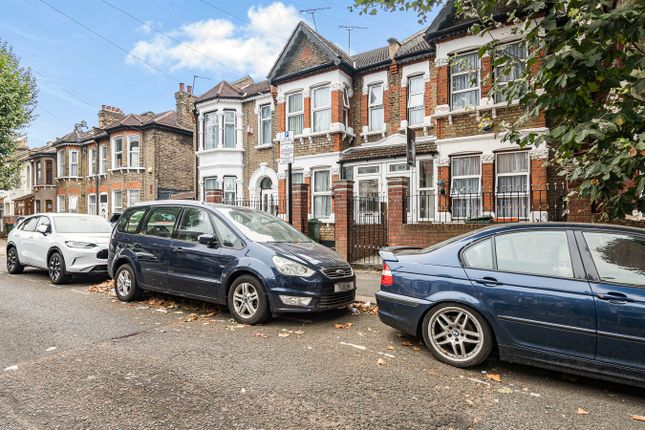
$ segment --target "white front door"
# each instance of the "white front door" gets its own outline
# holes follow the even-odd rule
[[[106,193],[101,193],[99,197],[99,211],[100,215],[104,217],[106,219],[108,219],[108,194]]]

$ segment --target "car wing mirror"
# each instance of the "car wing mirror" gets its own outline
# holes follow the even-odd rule
[[[203,234],[199,236],[198,237],[198,242],[209,247],[212,247],[216,248],[218,246],[218,242],[217,237],[211,234]]]
[[[45,225],[39,225],[36,230],[44,235],[45,235],[50,232],[49,226]]]

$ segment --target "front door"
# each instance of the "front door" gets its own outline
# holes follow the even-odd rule
[[[174,229],[182,209],[180,206],[161,206],[151,208],[141,229],[141,233],[133,240],[132,249],[137,255],[141,270],[141,282],[146,286],[159,289],[165,289],[170,287],[168,276],[169,269],[172,258],[172,246]]]
[[[596,359],[608,363],[630,367],[645,371],[645,234],[641,235],[603,231],[584,231],[577,236],[587,260],[585,262],[590,276],[590,282],[596,301],[598,337]]]
[[[473,285],[488,305],[500,325],[516,347],[590,359],[594,359],[596,337],[595,330],[596,320],[594,302],[590,287],[573,258],[579,258],[578,253],[572,258],[571,248],[576,249],[572,233],[565,230],[547,230],[541,229],[499,235],[471,247],[463,253],[466,264],[472,267],[465,269]],[[488,257],[492,251],[497,258]]]
[[[176,292],[204,297],[215,298],[219,296],[219,290],[222,285],[222,268],[220,263],[222,251],[221,242],[212,247],[198,242],[199,236],[205,234],[214,236],[215,232],[207,211],[199,208],[189,207],[185,209],[175,235],[175,239],[172,244],[171,265],[170,276],[172,280],[171,289]]]
[[[106,219],[108,219],[108,194],[106,193],[101,193],[99,197],[99,214]]]

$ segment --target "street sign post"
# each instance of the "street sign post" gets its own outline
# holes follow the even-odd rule
[[[288,190],[288,221],[291,225],[292,223],[292,165],[294,156],[293,133],[290,131],[285,131],[280,141],[280,153],[279,160],[280,164],[287,164],[288,166],[287,172]]]

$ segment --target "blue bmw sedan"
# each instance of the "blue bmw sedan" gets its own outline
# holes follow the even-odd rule
[[[341,307],[353,302],[355,297],[355,276],[350,265],[332,250],[311,240],[285,222],[264,212],[242,207],[173,200],[141,203],[129,207],[119,219],[112,233],[108,250],[108,272],[115,280],[116,296],[123,301],[137,300],[143,290],[155,291],[227,305],[234,318],[241,323],[256,324],[266,321],[272,314],[319,311]]]
[[[422,336],[427,347],[438,360],[460,368],[480,365],[495,349],[502,360],[533,365],[645,386],[645,229],[592,224],[527,223],[498,225],[478,230],[425,249],[402,247],[385,248],[380,252],[384,263],[380,289],[376,294],[381,321],[408,334]]]

